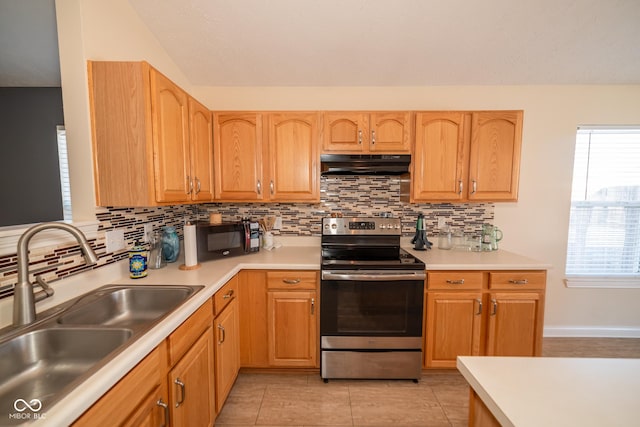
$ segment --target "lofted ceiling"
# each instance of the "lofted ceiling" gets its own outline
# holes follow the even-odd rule
[[[213,86],[374,86],[584,84],[640,84],[640,0],[245,0],[127,0],[194,85]],[[0,0],[0,86],[60,86],[56,33],[54,0]]]
[[[437,85],[574,84],[640,84],[640,0],[632,0],[277,0],[128,0],[134,9],[194,85],[217,86],[410,86]]]

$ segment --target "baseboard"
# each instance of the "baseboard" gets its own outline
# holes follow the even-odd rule
[[[640,327],[558,327],[545,327],[543,331],[543,337],[594,337],[617,338],[640,338]]]

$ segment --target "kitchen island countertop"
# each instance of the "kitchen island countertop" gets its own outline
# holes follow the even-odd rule
[[[637,401],[640,394],[640,359],[568,358],[528,357],[483,357],[459,356],[457,363],[458,368],[472,388],[501,426],[532,427],[544,426],[551,427],[578,426],[582,427],[619,426],[637,426],[640,419],[640,406]]]

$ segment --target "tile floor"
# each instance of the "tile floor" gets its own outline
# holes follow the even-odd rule
[[[343,380],[332,380],[325,384],[317,373],[301,374],[241,373],[216,421],[216,427],[267,426],[271,427],[312,426],[390,426],[397,427],[422,426],[467,426],[469,388],[463,377],[455,370],[425,371],[417,384],[411,381]],[[549,357],[629,357],[640,358],[640,339],[548,338],[543,344],[543,355]]]

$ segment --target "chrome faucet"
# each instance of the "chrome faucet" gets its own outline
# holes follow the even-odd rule
[[[66,223],[50,222],[48,223],[43,223],[33,226],[23,233],[18,242],[17,249],[17,256],[18,280],[14,290],[13,313],[13,326],[27,325],[35,321],[35,303],[41,300],[53,295],[54,292],[39,275],[36,278],[36,282],[44,289],[34,294],[33,286],[29,279],[29,273],[28,246],[31,239],[34,235],[41,231],[49,229],[58,229],[66,231],[73,235],[78,242],[85,258],[87,265],[96,265],[98,258],[86,239],[85,235],[77,228]]]

